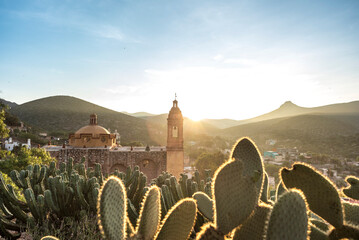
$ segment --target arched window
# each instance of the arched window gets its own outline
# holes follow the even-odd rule
[[[177,138],[178,136],[178,130],[177,126],[173,126],[172,131],[172,137]]]

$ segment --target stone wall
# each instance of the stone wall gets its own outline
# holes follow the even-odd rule
[[[62,148],[55,151],[48,151],[52,157],[56,158],[59,163],[64,161],[66,162],[68,158],[73,158],[75,163],[80,162],[82,157],[85,157],[86,161],[85,160],[86,167],[92,167],[96,163],[100,163],[102,167],[104,173],[110,173],[118,169],[119,171],[123,171],[129,166],[133,167],[137,165],[141,168],[140,169],[147,177],[148,182],[152,179],[158,176],[162,171],[166,171],[167,151],[123,151],[106,149],[96,148]]]

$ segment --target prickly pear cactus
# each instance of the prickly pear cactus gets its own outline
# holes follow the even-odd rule
[[[349,197],[354,199],[359,200],[359,178],[353,176],[349,176],[344,180],[350,185],[346,188],[343,188],[342,191],[345,195]]]
[[[241,226],[236,229],[234,233],[233,240],[239,240],[243,239],[250,240],[262,240],[264,235],[265,235],[265,228],[269,214],[271,210],[271,206],[263,203],[257,206],[254,212]]]
[[[274,206],[270,214],[267,230],[266,236],[266,240],[281,240],[285,239],[298,240],[306,240],[308,236],[309,230],[307,210],[307,204],[304,195],[300,191],[296,190],[290,190],[290,191],[282,195],[278,200]]]
[[[280,174],[282,181],[287,188],[296,188],[301,190],[304,194],[308,203],[310,210],[317,214],[335,227],[337,228],[343,226],[343,211],[339,194],[336,188],[332,182],[324,176],[310,166],[301,163],[297,163],[292,166],[292,169],[282,168]]]
[[[280,180],[276,188],[276,193],[275,198],[276,200],[279,199],[280,196],[287,191],[285,188],[285,186],[284,186],[282,181]]]
[[[192,196],[197,202],[198,210],[208,219],[211,221],[213,221],[214,213],[214,204],[213,200],[208,197],[205,193],[201,192],[197,192]]]
[[[101,189],[98,200],[98,216],[100,229],[103,235],[109,240],[124,239],[126,238],[126,225],[127,197],[125,187],[120,179],[116,177],[109,177],[105,182]]]
[[[143,202],[137,224],[136,233],[141,236],[143,240],[149,240],[153,238],[156,233],[160,220],[161,215],[161,211],[160,192],[158,186],[152,186],[146,194]]]
[[[208,224],[203,225],[200,232],[197,235],[197,236],[196,240],[225,240],[225,238],[223,234],[219,232],[218,231],[215,226],[211,223],[206,223]]]
[[[39,240],[60,240],[58,238],[51,236],[46,236],[44,237],[43,237]]]
[[[357,204],[347,202],[343,202],[344,211],[345,215],[345,221],[348,222],[352,224],[359,225],[359,205]]]
[[[195,201],[191,198],[185,198],[176,203],[169,211],[163,220],[155,238],[155,239],[160,240],[174,239],[179,240],[184,240],[188,239],[195,222],[196,218],[196,212],[197,206]]]
[[[260,152],[254,142],[248,137],[245,137],[238,140],[231,154],[230,159],[234,158],[236,160],[240,160],[243,164],[244,169],[243,174],[251,177],[255,171],[259,174],[259,179],[256,183],[257,193],[259,196],[261,193],[262,187],[264,180],[264,168],[263,163]]]
[[[265,171],[264,173],[264,177],[263,188],[261,194],[260,200],[265,203],[269,203],[269,184],[268,175]]]
[[[259,197],[257,187],[256,189],[257,184],[260,179],[254,178],[247,173],[244,176],[243,170],[244,170],[242,162],[243,161],[238,160],[234,161],[230,161],[222,165],[216,172],[214,177],[213,186],[215,209],[214,221],[217,227],[217,229],[225,235],[241,224],[250,216],[258,202]]]

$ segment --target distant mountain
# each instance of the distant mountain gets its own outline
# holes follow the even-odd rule
[[[98,124],[112,131],[113,132],[116,128],[121,136],[121,141],[141,141],[145,143],[154,144],[156,142],[151,136],[156,135],[159,130],[154,126],[149,126],[144,119],[134,117],[102,107],[74,97],[66,96],[54,96],[40,99],[25,103],[12,108],[11,113],[19,117],[20,119],[28,124],[49,132],[74,132],[83,126],[89,124],[89,117],[91,113],[96,113],[98,117]]]
[[[310,108],[301,107],[295,104],[290,101],[288,101],[283,104],[277,109],[271,112],[261,115],[257,117],[240,121],[240,124],[243,124],[256,122],[273,119],[293,116],[307,114],[338,114],[342,115],[349,114],[359,114],[359,101],[354,101],[354,102],[334,104],[322,106],[318,107]]]
[[[131,113],[125,111],[121,112],[127,115],[134,116],[132,117],[145,118],[154,116],[157,114],[153,114],[145,112],[141,112]]]
[[[199,122],[202,122],[207,123],[218,128],[223,129],[235,126],[242,124],[242,121],[238,120],[228,119],[204,119]]]
[[[299,135],[314,136],[317,138],[327,137],[335,135],[351,135],[359,132],[359,127],[355,126],[348,120],[346,115],[300,115],[298,116],[272,119],[253,123],[244,124],[222,130],[221,135],[237,138],[244,136],[262,136],[266,135],[274,137],[279,136],[287,138],[292,138]],[[359,121],[359,115],[351,115],[351,116]]]
[[[266,150],[275,150],[280,147],[292,148],[297,147],[299,151],[318,153],[341,157],[356,158],[359,153],[359,114],[318,114],[306,115],[307,114],[282,118],[278,118],[251,123],[241,125],[221,130],[217,135],[230,139],[235,140],[244,136],[248,136],[255,140],[261,151]],[[275,139],[277,142],[275,146],[266,145],[267,139]]]
[[[11,108],[18,106],[18,104],[14,102],[6,101],[8,100],[2,99],[0,97],[0,102],[1,102],[6,105],[10,107]]]
[[[205,134],[215,136],[222,136],[227,138],[236,139],[243,136],[248,136],[262,142],[269,138],[288,139],[306,141],[310,138],[320,142],[333,136],[347,136],[359,133],[359,100],[355,102],[336,104],[312,108],[306,108],[295,105],[291,102],[287,102],[274,111],[251,119],[243,120],[219,119],[207,119],[197,122],[184,117],[184,134],[187,139],[199,134]],[[121,141],[125,142],[134,141],[140,141],[144,143],[166,145],[167,123],[167,114],[155,115],[143,112],[133,114],[137,117],[118,112],[96,105],[74,97],[66,96],[54,96],[36,100],[12,107],[10,112],[29,125],[36,127],[48,132],[58,132],[67,133],[74,132],[89,122],[89,114],[94,113],[98,114],[98,124],[112,131],[117,129],[121,136]]]
[[[346,114],[349,119],[351,115],[359,114],[359,101],[356,101],[348,103],[343,103],[327,105],[318,107],[310,108],[301,107],[295,104],[290,101],[288,101],[283,104],[277,109],[268,113],[252,118],[243,120],[225,119],[204,119],[198,122],[192,121],[189,127],[193,130],[192,126],[200,126],[204,132],[208,131],[213,133],[213,128],[224,129],[245,124],[279,118],[295,116],[306,114],[329,114],[333,115],[340,114],[342,118]],[[145,112],[130,113],[126,112],[121,112],[128,115],[149,120],[151,123],[155,122],[160,124],[165,125],[166,123],[167,114],[163,114],[157,115]],[[352,120],[354,125],[359,125],[355,117]],[[201,132],[201,130],[196,129],[196,132]],[[190,119],[187,119],[188,122]]]

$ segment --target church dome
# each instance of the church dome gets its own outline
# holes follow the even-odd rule
[[[110,134],[110,132],[108,130],[101,126],[97,125],[97,115],[95,114],[91,114],[90,117],[90,124],[81,128],[75,133],[76,135],[83,134],[90,134],[94,135],[105,134]]]
[[[110,134],[110,132],[108,130],[101,126],[97,125],[88,125],[79,129],[75,134],[90,134],[94,135],[105,134]]]
[[[116,145],[116,136],[115,134],[111,134],[108,130],[103,127],[98,125],[97,122],[97,115],[95,114],[91,114],[90,117],[90,124],[81,128],[73,134],[70,134],[69,139],[69,145],[75,147],[112,147]]]

